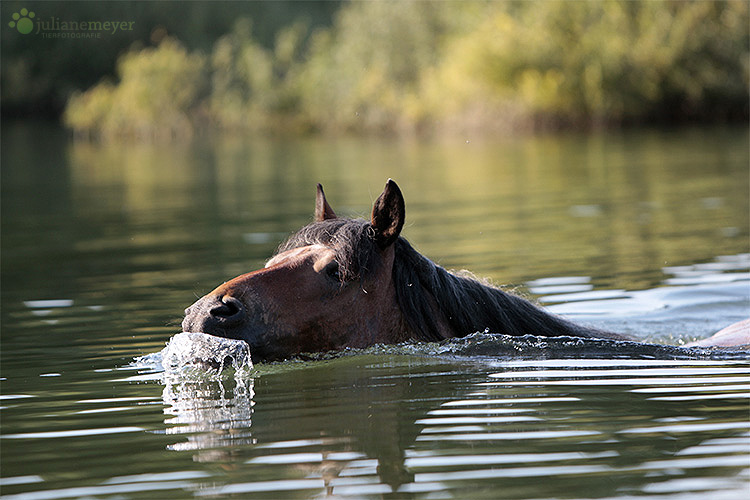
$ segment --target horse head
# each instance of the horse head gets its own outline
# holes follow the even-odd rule
[[[388,180],[384,190],[374,203],[370,221],[339,218],[330,206],[320,185],[317,189],[314,221],[290,237],[263,268],[237,277],[221,285],[186,309],[182,327],[184,332],[202,332],[222,337],[243,340],[249,344],[253,361],[282,359],[300,353],[369,346],[377,343],[400,341],[405,334],[392,279],[394,244],[398,239],[405,220],[405,205],[402,193],[394,181]]]

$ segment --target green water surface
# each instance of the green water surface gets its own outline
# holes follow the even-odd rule
[[[311,220],[316,183],[321,182],[337,214],[366,216],[389,176],[398,182],[408,203],[405,235],[418,250],[447,268],[464,269],[528,292],[536,279],[578,277],[595,292],[659,290],[678,266],[713,265],[749,253],[749,157],[747,128],[656,130],[489,139],[455,137],[432,141],[351,138],[213,137],[186,144],[97,144],[73,142],[64,131],[45,123],[4,122],[2,132],[2,323],[0,351],[2,495],[12,498],[184,498],[196,496],[251,498],[600,498],[623,496],[739,498],[748,490],[748,363],[735,361],[633,361],[476,360],[371,354],[324,362],[261,367],[251,379],[170,383],[128,366],[136,356],[159,351],[178,329],[185,306],[227,279],[260,267],[288,234]],[[724,320],[721,298],[688,286],[688,297],[712,325],[698,328],[700,335]],[[611,326],[627,328],[629,320],[615,302],[603,304]],[[734,291],[748,283],[741,265],[732,276]],[[635,334],[649,337],[648,327],[638,326]]]

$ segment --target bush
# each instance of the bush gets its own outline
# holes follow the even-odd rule
[[[84,93],[77,92],[71,96],[63,116],[64,123],[73,129],[77,134],[89,137],[93,134],[102,132],[112,110],[115,91],[114,85],[107,81],[103,81]]]
[[[486,105],[497,118],[505,110],[529,126],[567,123],[596,124],[648,119],[724,118],[739,107],[741,116],[747,116],[748,52],[748,3],[741,1],[719,2],[671,2],[665,1],[623,2],[598,0],[583,2],[550,1],[517,5],[497,4],[497,11],[471,32],[455,37],[448,46],[439,65],[427,74],[423,89],[430,102],[430,109],[443,119],[455,120]],[[480,123],[488,117],[479,115]]]
[[[299,69],[302,42],[306,32],[304,25],[298,23],[279,31],[273,51],[263,48],[252,36],[251,23],[247,20],[240,20],[230,34],[219,39],[215,45],[211,59],[212,75],[212,89],[210,101],[211,116],[225,129],[264,129],[271,128],[284,117],[294,117],[299,109],[293,74]]]
[[[98,134],[104,136],[128,135],[140,138],[187,136],[192,133],[201,115],[201,105],[206,96],[206,80],[205,57],[197,53],[190,54],[177,42],[167,37],[158,47],[129,51],[118,62],[117,69],[120,80],[116,87],[105,81],[100,83],[85,93],[73,96],[68,105],[64,118],[67,124],[79,134]]]
[[[642,121],[748,119],[748,54],[750,14],[745,0],[675,2],[669,0],[617,1],[613,0],[549,1],[539,2],[354,2],[343,5],[330,28],[310,34],[303,24],[294,24],[278,32],[274,45],[266,49],[254,38],[250,21],[239,20],[232,31],[215,42],[210,58],[188,52],[172,39],[156,47],[127,53],[118,63],[119,84],[103,83],[70,99],[65,121],[77,131],[94,131],[107,135],[187,135],[206,119],[218,129],[372,131],[406,131],[470,129],[486,130],[606,125]]]
[[[300,87],[303,107],[320,128],[393,130],[402,121],[411,121],[407,103],[416,93],[421,71],[436,62],[440,25],[437,4],[430,2],[354,2],[341,11],[332,30],[318,35],[301,75]]]

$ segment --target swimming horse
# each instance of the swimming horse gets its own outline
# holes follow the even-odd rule
[[[449,272],[419,253],[400,235],[405,219],[405,201],[397,184],[389,179],[383,191],[374,203],[370,220],[342,218],[337,216],[326,199],[322,186],[318,183],[314,221],[291,236],[262,269],[239,276],[221,285],[186,309],[182,327],[184,332],[200,332],[248,342],[253,362],[284,359],[301,353],[365,347],[380,343],[392,344],[409,340],[436,341],[483,331],[508,335],[562,336],[627,340],[625,336],[576,324],[545,311],[525,299],[463,273]],[[750,343],[750,325],[746,324],[736,332],[720,339],[726,344]],[[703,346],[715,344],[703,340]]]

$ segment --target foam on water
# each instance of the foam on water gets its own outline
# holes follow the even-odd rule
[[[640,342],[602,339],[587,339],[563,336],[559,337],[543,337],[528,335],[518,337],[487,332],[478,332],[461,338],[453,338],[434,343],[410,342],[394,345],[378,345],[363,349],[346,349],[342,351],[307,355],[304,359],[321,360],[350,355],[389,355],[434,356],[468,358],[475,360],[546,359],[632,359],[691,360],[709,359],[714,360],[750,360],[750,351],[741,347],[717,348],[695,347],[689,348]]]

